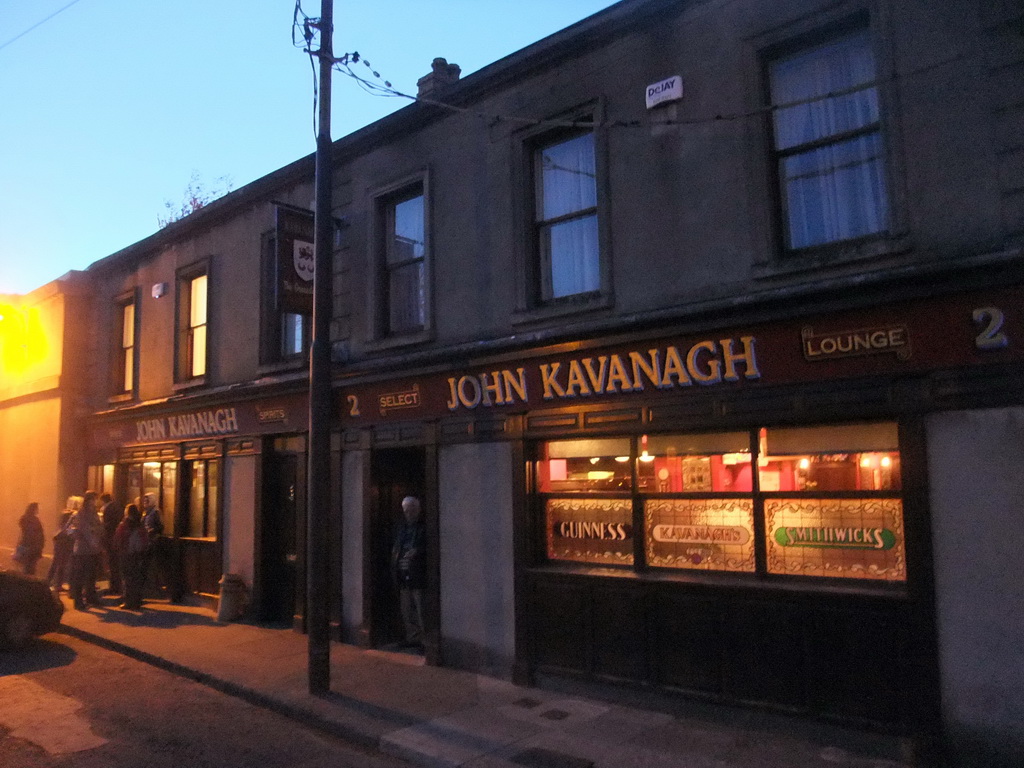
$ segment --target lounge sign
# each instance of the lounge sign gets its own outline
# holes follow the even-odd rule
[[[893,353],[901,360],[909,359],[911,352],[909,333],[905,325],[890,326],[816,334],[812,328],[803,328],[802,337],[804,357],[809,361],[819,361],[837,358]]]

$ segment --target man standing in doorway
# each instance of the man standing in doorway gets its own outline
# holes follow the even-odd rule
[[[392,574],[400,593],[401,612],[406,636],[405,646],[422,649],[424,637],[423,606],[423,590],[426,581],[425,528],[422,519],[420,500],[409,495],[402,500],[403,520],[397,531],[391,555]]]

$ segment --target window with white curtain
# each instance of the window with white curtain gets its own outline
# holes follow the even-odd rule
[[[598,237],[597,190],[594,133],[587,132],[540,146],[534,151],[535,219],[538,253],[538,281],[539,297],[541,302],[600,291],[600,259]]]
[[[877,235],[886,231],[889,207],[885,176],[884,147],[881,132],[879,96],[870,35],[865,29],[772,60],[768,68],[770,95],[773,107],[774,146],[781,197],[785,238],[788,249],[795,250]]]

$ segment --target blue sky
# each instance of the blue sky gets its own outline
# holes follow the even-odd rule
[[[73,269],[80,269],[155,232],[169,202],[178,207],[194,174],[210,190],[229,182],[233,190],[314,151],[312,72],[308,56],[292,46],[293,0],[0,0],[0,293],[25,293]],[[461,65],[463,76],[615,3],[609,0],[335,0],[335,54],[357,51],[400,92],[415,93],[417,79],[427,73],[435,56]],[[371,96],[346,76],[334,75],[332,137],[339,138],[407,104],[408,100]],[[302,0],[308,16],[319,16],[320,0]],[[52,18],[14,39],[55,12]]]

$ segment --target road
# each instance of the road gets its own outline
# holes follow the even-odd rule
[[[409,764],[312,730],[285,717],[143,663],[65,635],[51,634],[16,652],[0,652],[0,768],[250,768],[318,768],[322,766],[353,768],[398,768]]]

